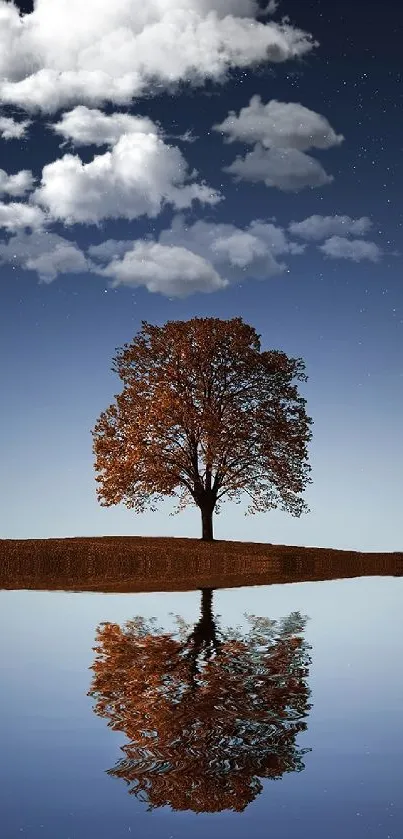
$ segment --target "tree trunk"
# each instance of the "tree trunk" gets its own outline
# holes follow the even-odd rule
[[[201,619],[204,624],[209,627],[214,627],[214,622],[212,610],[213,593],[213,589],[208,588],[204,588],[200,591],[202,592],[201,605]]]
[[[201,596],[200,617],[192,632],[188,637],[184,648],[187,652],[186,657],[190,665],[190,683],[193,693],[198,686],[198,682],[197,678],[200,674],[201,663],[209,661],[213,654],[218,655],[221,647],[221,641],[217,636],[216,627],[212,610],[213,594],[213,589],[207,588],[201,589]]]
[[[213,532],[213,508],[209,505],[202,505],[200,509],[201,509],[202,522],[202,541],[214,541]]]

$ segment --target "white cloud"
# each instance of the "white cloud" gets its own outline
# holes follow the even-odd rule
[[[121,284],[133,287],[145,286],[150,292],[158,292],[167,296],[186,297],[196,292],[212,292],[226,287],[228,282],[219,275],[211,264],[200,256],[183,247],[173,246],[165,246],[155,242],[145,241],[132,242],[132,248],[120,259],[113,259],[106,268],[97,268],[95,273],[113,278],[112,288]]]
[[[381,259],[382,251],[375,243],[362,240],[350,240],[337,236],[333,236],[321,245],[317,247],[328,257],[338,259],[338,258],[351,260],[357,262],[367,259],[373,262],[377,262]]]
[[[45,223],[45,215],[40,208],[21,202],[15,202],[5,203],[0,201],[0,227],[12,232],[23,229],[27,227],[37,230],[42,228]]]
[[[298,103],[286,103],[271,99],[265,106],[259,96],[255,95],[251,99],[248,106],[241,109],[238,115],[232,110],[222,123],[214,125],[213,129],[227,135],[227,142],[241,141],[247,144],[259,143],[266,148],[295,149],[302,151],[306,151],[312,148],[326,149],[340,144],[344,138],[341,134],[337,135],[326,118]]]
[[[207,204],[216,204],[222,197],[206,184],[191,182],[186,161],[178,148],[169,146],[154,134],[135,133],[121,136],[111,150],[102,155],[95,155],[91,162],[84,164],[78,156],[67,154],[43,168],[41,185],[33,194],[32,199],[49,210],[51,216],[68,224],[79,223],[97,223],[106,218],[123,218],[132,219],[145,215],[154,217],[158,215],[164,204],[168,203],[179,209],[189,207],[195,199]]]
[[[264,14],[273,15],[276,13],[278,8],[280,4],[279,0],[269,0],[268,4],[264,10]]]
[[[128,105],[132,99],[160,86],[167,87],[182,81],[198,84],[206,79],[223,80],[231,68],[252,66],[261,62],[279,62],[306,55],[315,45],[311,36],[284,20],[280,23],[258,21],[259,7],[257,0],[120,0],[45,0],[36,0],[33,13],[21,15],[13,2],[0,2],[0,101],[17,105],[30,112],[39,109],[46,113],[77,104],[99,105],[108,101]]]
[[[263,280],[280,275],[288,269],[282,257],[303,253],[306,245],[290,241],[283,228],[261,220],[254,220],[244,229],[231,224],[217,224],[201,221],[188,225],[183,214],[174,217],[170,227],[160,233],[157,241],[149,237],[144,240],[107,240],[98,245],[89,246],[85,255],[75,243],[56,234],[38,230],[29,235],[20,231],[6,242],[0,243],[0,262],[10,262],[36,271],[43,282],[51,282],[60,273],[91,273],[110,278],[113,286],[122,285],[133,287],[144,286],[150,291],[170,296],[185,297],[197,292],[208,292],[226,288],[230,284],[250,278]],[[26,213],[41,213],[38,207],[22,204],[4,205],[4,211]],[[42,213],[36,221],[49,221]],[[2,223],[2,209],[0,204],[0,227]],[[27,216],[23,218],[27,225],[29,220]]]
[[[183,142],[192,143],[199,139],[199,137],[193,134],[191,129],[187,129],[184,133],[179,135],[171,134],[164,134],[165,138],[177,139]]]
[[[265,279],[283,273],[287,267],[283,261],[279,261],[278,257],[294,252],[293,247],[287,240],[283,230],[269,223],[255,221],[243,229],[231,224],[216,224],[197,220],[193,225],[188,226],[182,216],[176,216],[169,229],[162,231],[159,237],[159,242],[165,245],[177,244],[187,248],[209,260],[223,276],[233,283],[245,280],[248,276],[257,279]]]
[[[240,268],[244,268],[255,260],[266,256],[267,252],[267,248],[263,242],[250,233],[239,230],[226,236],[218,236],[212,245],[212,249],[218,256],[227,260],[233,265]]]
[[[4,140],[15,139],[20,139],[25,136],[27,128],[31,123],[31,121],[27,120],[19,122],[15,121],[13,118],[9,117],[0,116],[0,135]]]
[[[13,175],[9,175],[2,169],[0,169],[0,194],[7,194],[14,197],[20,197],[24,195],[33,188],[34,180],[31,170],[21,170],[17,173]]]
[[[266,149],[257,144],[251,152],[247,153],[245,157],[238,156],[231,165],[223,168],[225,172],[234,175],[237,181],[242,180],[253,182],[262,182],[269,187],[274,187],[287,192],[296,192],[307,187],[319,187],[333,182],[333,176],[328,175],[320,163],[305,153],[293,148],[283,149],[274,148]]]
[[[107,262],[113,259],[118,259],[124,256],[126,252],[132,249],[133,245],[133,240],[118,240],[108,239],[97,245],[90,245],[87,250],[89,256],[101,262]]]
[[[89,247],[88,253],[92,260],[92,270],[104,276],[111,276],[128,285],[144,285],[151,290],[172,296],[186,296],[198,290],[212,290],[250,278],[263,280],[284,273],[287,269],[286,263],[278,258],[284,255],[303,253],[305,246],[288,241],[283,229],[256,219],[245,230],[230,224],[217,224],[201,221],[188,226],[181,214],[174,218],[170,227],[160,233],[158,241],[108,240],[99,245]],[[181,263],[181,273],[173,268]],[[162,279],[167,265],[166,282]],[[187,265],[191,267],[190,274],[186,269]]]
[[[87,262],[83,254],[76,246],[67,243],[58,245],[51,251],[45,252],[35,257],[28,257],[24,268],[36,271],[41,280],[48,283],[53,281],[59,274],[66,273],[86,273],[88,269]]]
[[[326,149],[340,144],[344,139],[342,135],[337,135],[326,118],[297,103],[287,103],[271,100],[265,105],[257,94],[251,98],[248,106],[241,109],[238,115],[232,110],[222,123],[214,125],[213,129],[226,135],[227,142],[239,141],[255,147],[243,157],[239,156],[223,171],[234,175],[236,179],[264,183],[269,187],[275,187],[283,191],[297,191],[306,187],[319,187],[332,182],[334,178],[327,174],[321,163],[304,152],[312,148]]]
[[[29,269],[37,272],[41,280],[48,283],[54,280],[59,273],[79,273],[88,271],[88,263],[82,251],[73,243],[56,234],[43,232],[38,232],[30,234],[19,232],[6,243],[0,241],[0,262],[7,262],[17,264],[27,270]]]
[[[286,234],[283,228],[279,227],[272,223],[268,223],[261,220],[253,220],[248,227],[249,232],[264,241],[271,252],[277,254],[283,254],[287,253],[296,255],[301,254],[305,251],[306,245],[293,242],[287,238]]]
[[[366,234],[372,227],[372,221],[366,216],[357,219],[353,219],[346,215],[323,216],[319,215],[313,215],[300,222],[291,222],[288,227],[289,232],[306,240],[319,241],[331,236],[361,236]]]
[[[85,106],[78,106],[70,111],[63,114],[60,121],[50,126],[55,132],[60,134],[67,140],[72,140],[76,146],[93,144],[99,146],[106,144],[112,146],[116,144],[123,135],[136,133],[151,134],[158,134],[158,128],[152,120],[146,117],[133,116],[125,113],[114,113],[108,116],[97,109],[91,109]]]

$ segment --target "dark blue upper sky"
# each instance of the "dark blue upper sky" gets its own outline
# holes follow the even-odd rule
[[[138,515],[124,509],[100,508],[96,500],[90,429],[121,387],[110,369],[115,348],[132,339],[143,319],[156,323],[196,316],[242,317],[260,332],[263,345],[305,358],[309,380],[304,390],[314,422],[311,455],[313,483],[306,495],[312,513],[298,520],[277,512],[244,519],[238,506],[226,505],[216,523],[216,537],[398,551],[400,542],[403,390],[402,187],[402,9],[396,4],[285,0],[260,18],[254,0],[155,0],[150,3],[46,0],[24,7],[0,1],[0,259],[2,302],[0,315],[3,466],[1,536],[12,538],[120,533],[200,535],[197,510],[170,519],[168,502],[158,514]]]

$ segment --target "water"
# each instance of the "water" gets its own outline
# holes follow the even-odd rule
[[[289,839],[294,837],[399,839],[403,834],[402,778],[403,752],[403,579],[388,577],[366,578],[221,590],[204,594],[204,621],[200,621],[201,593],[104,594],[26,591],[0,591],[0,743],[1,839],[109,839],[136,836],[148,839],[196,839],[207,836]],[[99,653],[94,652],[97,629],[103,622],[114,625],[101,628]],[[134,618],[138,619],[129,632],[124,626]],[[150,638],[151,617],[158,619]],[[266,621],[245,618],[245,611]],[[95,685],[92,664],[98,660]]]

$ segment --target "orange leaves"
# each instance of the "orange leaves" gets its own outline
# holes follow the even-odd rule
[[[286,772],[302,770],[302,751],[296,745],[296,736],[306,728],[305,719],[309,709],[309,691],[305,680],[309,658],[301,635],[305,621],[297,612],[280,623],[249,616],[247,632],[219,630],[212,613],[212,591],[207,589],[202,592],[201,618],[187,637],[184,623],[178,618],[179,637],[164,632],[152,622],[139,617],[122,628],[114,624],[105,624],[98,629],[94,674],[90,695],[94,697],[96,713],[106,718],[110,727],[124,732],[129,742],[121,748],[125,756],[108,774],[125,780],[131,792],[154,807],[169,805],[174,809],[213,812],[226,809],[243,810],[262,789],[260,778],[279,778]]]
[[[246,491],[252,500],[254,509],[268,509],[280,504],[296,516],[305,508],[299,495],[310,481],[307,457],[311,421],[305,411],[305,400],[299,396],[296,382],[305,380],[303,360],[289,358],[281,351],[261,351],[259,338],[254,329],[240,319],[194,318],[187,321],[170,321],[160,327],[145,322],[131,343],[118,350],[113,366],[124,385],[116,400],[99,418],[93,430],[95,462],[101,485],[99,496],[108,504],[122,502],[139,512],[159,496],[176,495],[180,500],[180,508],[193,501],[201,508],[218,505],[223,495],[236,500]]]

